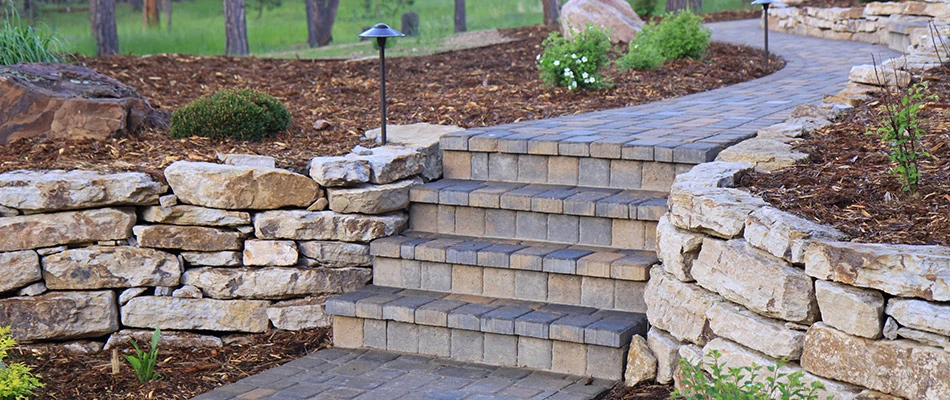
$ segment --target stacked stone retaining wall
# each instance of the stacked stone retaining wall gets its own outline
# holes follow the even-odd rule
[[[273,328],[292,330],[328,326],[331,318],[324,313],[325,296],[358,289],[372,280],[369,241],[397,233],[406,227],[410,186],[442,175],[436,137],[429,145],[359,148],[345,157],[316,157],[309,166],[309,176],[274,167],[274,158],[248,155],[223,155],[221,164],[179,161],[164,169],[164,181],[143,173],[106,173],[90,171],[17,171],[0,174],[0,306],[0,326],[9,326],[19,342],[74,341],[80,349],[97,350],[108,342],[143,334],[160,327],[166,339],[187,345],[221,345],[221,338],[210,333],[261,332]]]

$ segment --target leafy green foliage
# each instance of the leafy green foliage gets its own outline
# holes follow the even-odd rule
[[[160,334],[160,329],[156,329],[153,334],[148,352],[143,352],[135,340],[131,341],[136,355],[124,355],[125,359],[130,363],[136,376],[140,382],[145,382],[162,378],[155,369],[157,362],[157,357],[159,346]]]
[[[761,375],[762,367],[754,364],[750,367],[730,368],[719,362],[721,354],[714,350],[706,356],[713,360],[704,364],[710,371],[709,375],[705,374],[703,362],[692,363],[684,357],[680,361],[680,371],[683,377],[684,390],[673,392],[673,398],[692,400],[817,400],[819,391],[825,389],[818,380],[808,384],[802,381],[803,375],[801,371],[790,373],[780,372],[784,365],[784,360],[773,366],[766,367],[767,374]]]
[[[628,0],[635,13],[642,18],[646,18],[650,16],[655,15],[655,11],[660,0]]]
[[[711,31],[702,25],[702,18],[688,10],[673,14],[667,14],[660,23],[650,22],[644,25],[634,40],[629,43],[628,53],[616,61],[620,69],[654,69],[662,65],[664,61],[685,58],[700,59],[709,50]]]
[[[4,9],[2,26],[0,26],[0,65],[11,65],[24,62],[64,62],[66,58],[55,50],[63,48],[61,41],[47,30],[40,30],[22,22],[19,14],[10,1]]]
[[[610,39],[605,31],[588,23],[585,29],[575,33],[571,39],[567,39],[555,32],[542,42],[543,52],[537,57],[541,78],[544,83],[553,86],[563,86],[571,90],[586,89],[599,89],[609,86],[599,71],[608,64],[607,54],[611,46]]]
[[[275,98],[265,93],[247,89],[229,89],[220,91],[209,97],[199,99],[173,112],[170,124],[170,136],[177,139],[193,136],[202,136],[214,139],[231,138],[246,140],[258,140],[287,129],[291,119],[291,113]]]
[[[414,5],[414,0],[362,0],[358,8],[354,12],[356,18],[383,18],[395,16],[399,10],[410,7]]]
[[[897,176],[904,191],[916,192],[921,175],[919,168],[920,159],[931,156],[920,142],[925,131],[920,127],[920,119],[918,115],[923,105],[928,101],[937,99],[936,95],[927,95],[927,83],[923,82],[912,86],[899,99],[888,92],[883,98],[883,104],[880,114],[882,118],[882,123],[876,130],[867,132],[868,134],[875,133],[879,136],[881,141],[889,146],[889,157],[896,165],[888,171]]]
[[[13,363],[6,365],[3,361],[7,356],[7,352],[11,349],[15,347],[16,344],[10,332],[10,327],[0,327],[0,400],[26,400],[33,394],[35,389],[45,386],[32,374],[31,368],[21,363]]]

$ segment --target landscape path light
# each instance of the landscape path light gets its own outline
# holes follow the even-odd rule
[[[386,69],[385,66],[385,47],[387,38],[394,37],[402,37],[406,35],[391,28],[387,25],[383,23],[379,23],[358,35],[359,37],[368,38],[376,38],[379,49],[380,69],[380,99],[381,121],[381,129],[380,136],[382,145],[385,145],[387,141],[386,130],[386,105],[385,82]]]
[[[763,9],[764,33],[765,64],[770,63],[769,57],[768,24],[768,10],[770,5],[778,1],[772,0],[755,0],[750,4],[757,5],[762,5]]]

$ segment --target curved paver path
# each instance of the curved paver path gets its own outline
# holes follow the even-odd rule
[[[819,102],[824,94],[835,93],[846,85],[851,65],[870,63],[872,54],[881,59],[898,54],[881,46],[770,33],[770,49],[787,60],[786,68],[768,77],[711,91],[650,104],[559,118],[470,130],[442,138],[443,150],[492,152],[608,159],[666,163],[695,164],[711,160],[725,147],[752,136],[759,129],[786,119],[791,110],[799,104]],[[337,348],[324,350],[202,395],[196,399],[323,399],[344,398],[377,399],[572,399],[590,398],[608,389],[612,381],[521,369],[493,366],[374,350]],[[714,40],[760,46],[763,34],[755,20],[711,24]],[[458,178],[454,183],[425,185],[421,190],[438,191],[456,185],[455,193],[464,193],[483,184],[465,183],[467,178]],[[363,346],[387,347],[385,336],[370,345],[369,330],[356,332]],[[423,291],[409,290],[400,294],[404,307]],[[629,189],[615,185],[611,176],[609,188]],[[511,305],[513,300],[497,299]],[[578,175],[577,180],[592,186]],[[500,177],[509,171],[499,171]],[[389,341],[401,339],[390,336]]]

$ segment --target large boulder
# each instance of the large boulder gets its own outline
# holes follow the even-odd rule
[[[145,98],[137,94],[133,88],[107,76],[81,66],[51,63],[25,63],[0,68],[0,144],[6,144],[19,139],[40,136],[70,139],[103,139],[118,134],[137,130],[147,123],[162,124],[167,116],[152,109]]]
[[[35,212],[43,212],[100,207],[118,205],[146,205],[157,204],[160,196],[167,191],[167,186],[155,180],[148,174],[137,172],[116,173],[112,174],[80,170],[66,171],[58,170],[42,172],[21,170],[0,174],[0,205],[20,210]]]
[[[613,42],[630,42],[640,30],[644,22],[634,11],[628,2],[624,0],[570,0],[562,7],[560,19],[562,30],[568,38],[573,32],[584,28],[589,23],[607,30]]]
[[[253,209],[258,210],[275,209],[285,207],[309,207],[319,196],[319,186],[313,179],[283,169],[234,166],[210,163],[178,161],[165,168],[165,176],[174,193],[181,202],[204,207],[232,210]]]

